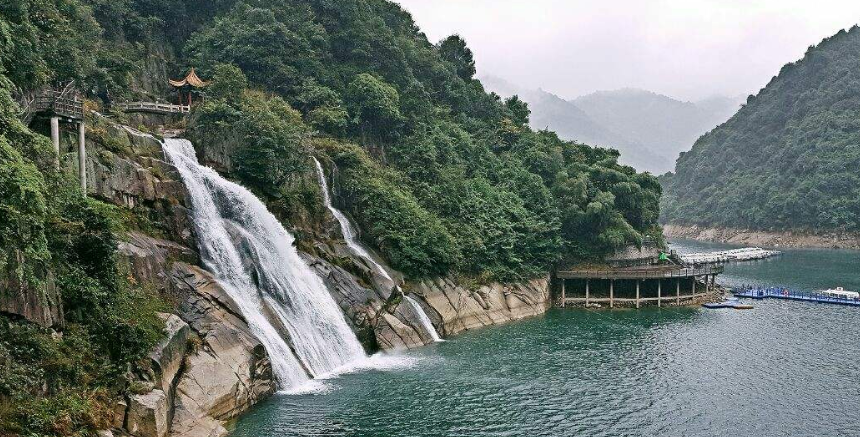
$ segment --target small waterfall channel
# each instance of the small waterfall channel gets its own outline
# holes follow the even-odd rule
[[[312,157],[316,167],[319,184],[324,198],[325,205],[339,223],[343,235],[349,249],[358,256],[365,260],[375,271],[396,286],[397,284],[384,267],[374,259],[358,240],[356,231],[347,217],[339,210],[333,206],[327,180],[321,164],[316,157]],[[420,322],[425,333],[432,338],[434,342],[443,341],[439,335],[421,306],[415,299],[410,296],[403,294],[404,299],[409,305],[413,312]]]
[[[199,249],[203,262],[237,304],[254,334],[264,345],[269,355],[275,375],[282,389],[293,389],[313,378],[324,377],[351,363],[367,358],[355,335],[349,327],[343,314],[321,280],[300,256],[293,246],[294,238],[250,191],[221,177],[213,170],[198,163],[192,143],[182,139],[164,139],[163,148],[168,158],[179,171],[191,197],[193,221],[197,229]]]

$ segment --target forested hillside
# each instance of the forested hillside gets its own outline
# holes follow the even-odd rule
[[[663,208],[665,220],[672,223],[771,230],[804,230],[809,231],[860,230],[860,175],[856,172],[860,162],[860,30],[856,26],[848,31],[842,31],[808,50],[801,60],[784,66],[776,77],[755,96],[750,96],[742,109],[725,124],[701,137],[691,151],[678,158],[676,172],[661,179],[664,188]]]
[[[162,324],[154,314],[166,305],[162,297],[129,283],[116,265],[115,252],[131,214],[80,192],[69,168],[57,172],[49,140],[17,121],[19,110],[9,95],[72,79],[88,98],[87,107],[110,113],[110,102],[135,97],[171,99],[164,78],[182,76],[191,66],[212,83],[204,105],[195,106],[186,131],[204,148],[217,141],[233,141],[231,177],[255,191],[287,222],[297,210],[323,210],[317,186],[298,183],[314,173],[310,156],[317,155],[334,176],[338,202],[360,225],[363,239],[410,279],[450,274],[485,280],[513,281],[544,275],[555,265],[595,259],[619,247],[661,235],[656,223],[661,189],[655,177],[618,164],[618,152],[560,140],[555,133],[529,129],[529,107],[518,98],[500,99],[476,81],[473,55],[462,39],[454,36],[432,45],[399,6],[385,0],[228,0],[210,1],[0,0],[0,271],[2,291],[14,299],[24,290],[41,289],[50,278],[67,319],[60,333],[0,314],[0,435],[75,435],[103,427],[109,399],[135,388],[121,383],[158,338]]]

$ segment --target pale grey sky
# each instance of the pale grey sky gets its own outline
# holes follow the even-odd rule
[[[452,33],[460,34],[474,51],[479,74],[493,74],[519,85],[534,88],[540,87],[566,97],[572,97],[598,90],[638,87],[684,99],[696,99],[717,94],[733,96],[758,92],[785,63],[799,59],[810,45],[860,21],[860,1],[830,0],[471,0],[395,0],[411,13],[420,27],[434,43]]]

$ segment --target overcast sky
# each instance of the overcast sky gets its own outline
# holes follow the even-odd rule
[[[598,90],[638,87],[690,100],[718,94],[732,96],[755,93],[769,81],[785,63],[799,59],[809,46],[838,31],[860,22],[860,1],[825,0],[395,0],[408,10],[433,43],[454,32],[463,36],[475,54],[479,74],[494,74],[521,86],[540,87],[568,98]]]

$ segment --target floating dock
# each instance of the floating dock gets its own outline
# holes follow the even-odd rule
[[[680,255],[680,257],[686,264],[717,264],[726,263],[734,261],[744,261],[764,259],[781,254],[779,251],[763,249],[758,247],[749,247],[722,251],[693,253]]]
[[[855,298],[827,296],[819,292],[801,291],[778,287],[771,287],[767,288],[745,288],[733,293],[737,297],[756,299],[761,299],[770,298],[792,300],[819,303],[824,303],[844,305],[860,307],[860,299]]]

